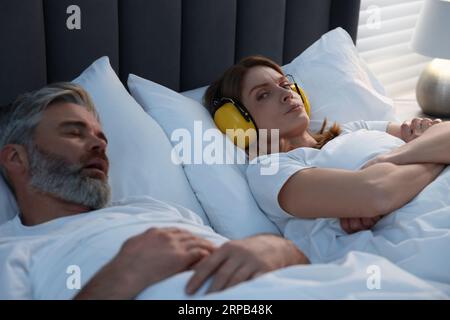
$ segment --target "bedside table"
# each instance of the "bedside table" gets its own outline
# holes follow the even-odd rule
[[[407,121],[405,120],[410,120],[416,117],[421,118],[428,118],[433,119],[438,118],[423,113],[422,110],[418,104],[416,99],[393,99],[395,112],[400,122]],[[450,121],[450,118],[440,118],[444,121]]]

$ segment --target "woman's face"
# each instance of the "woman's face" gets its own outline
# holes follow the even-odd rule
[[[300,96],[291,89],[289,80],[272,68],[264,66],[258,66],[250,69],[244,77],[243,82],[241,97],[242,102],[251,114],[257,125],[258,129],[280,129],[279,133],[280,137],[286,137],[303,134],[309,125],[309,119]]]

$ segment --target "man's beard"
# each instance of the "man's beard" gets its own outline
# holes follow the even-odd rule
[[[99,179],[92,178],[83,174],[82,169],[87,164],[81,163],[73,164],[67,161],[64,157],[41,150],[36,145],[28,146],[27,150],[29,155],[30,175],[30,185],[40,192],[50,194],[59,199],[85,206],[95,210],[105,207],[109,203],[111,196],[111,189],[107,181],[103,181]],[[92,154],[90,158],[97,157],[106,158],[98,154]]]

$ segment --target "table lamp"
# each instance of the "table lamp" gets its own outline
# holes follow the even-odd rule
[[[450,0],[425,0],[424,5],[419,17],[414,33],[412,41],[412,48],[420,54],[435,58],[425,68],[419,78],[416,89],[416,94],[417,100],[424,113],[434,116],[443,117],[450,117],[450,13]]]

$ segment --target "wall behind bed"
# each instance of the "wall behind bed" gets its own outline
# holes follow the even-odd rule
[[[360,0],[1,0],[0,5],[0,104],[10,103],[19,93],[39,88],[47,83],[73,79],[97,58],[104,55],[109,56],[113,67],[124,83],[129,73],[134,73],[179,91],[183,91],[208,84],[233,63],[245,56],[253,54],[263,54],[282,64],[290,61],[327,31],[339,26],[344,28],[356,39]],[[65,22],[74,12],[66,13],[69,5],[77,5],[81,10],[81,29],[68,29]]]

